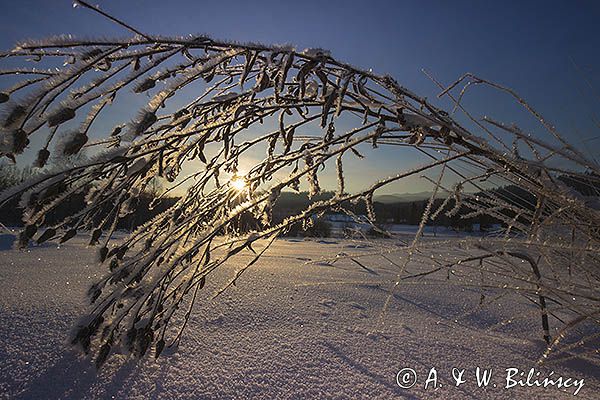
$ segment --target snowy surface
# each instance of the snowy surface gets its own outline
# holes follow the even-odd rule
[[[379,256],[360,258],[366,269],[347,259],[333,264],[315,261],[341,253],[354,254],[374,251],[373,246],[338,240],[278,240],[262,260],[246,272],[235,286],[213,301],[209,298],[232,276],[242,259],[221,269],[207,282],[178,351],[136,364],[119,356],[110,360],[106,369],[99,372],[65,343],[67,335],[76,318],[86,310],[84,296],[87,287],[103,274],[103,268],[94,263],[94,249],[86,248],[83,236],[59,248],[54,244],[21,252],[7,249],[5,236],[0,253],[0,398],[159,398],[172,399],[247,398],[417,399],[424,398],[456,399],[499,398],[572,398],[574,389],[504,388],[506,368],[513,367],[528,372],[544,349],[536,306],[521,298],[505,297],[482,310],[477,309],[481,291],[454,281],[448,287],[445,273],[427,284],[417,281],[400,283],[380,325],[380,313],[396,274],[396,268]],[[543,377],[553,370],[557,375],[585,380],[585,385],[576,398],[599,399],[600,375],[598,360],[590,357],[539,367]],[[418,374],[418,383],[408,390],[398,387],[395,376],[402,368],[413,368]],[[477,367],[493,369],[492,381],[498,387],[478,388],[474,374]],[[422,388],[432,366],[438,371],[438,390]],[[451,368],[465,368],[466,383],[454,388]],[[410,266],[412,272],[431,267],[424,264]]]

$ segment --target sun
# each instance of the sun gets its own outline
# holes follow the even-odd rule
[[[230,183],[232,187],[238,191],[244,191],[247,187],[247,183],[244,177],[236,176],[235,176],[231,179]]]

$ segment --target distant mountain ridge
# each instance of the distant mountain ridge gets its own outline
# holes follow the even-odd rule
[[[410,193],[396,194],[389,194],[379,195],[374,196],[374,201],[386,204],[398,203],[418,201],[424,200],[428,200],[431,196],[432,192],[425,192]],[[447,193],[438,193],[435,198],[447,198]]]

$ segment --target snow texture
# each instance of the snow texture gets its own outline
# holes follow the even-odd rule
[[[21,252],[10,249],[10,236],[2,236],[0,258],[0,399],[66,398],[267,399],[329,398],[334,399],[444,398],[448,399],[509,398],[573,399],[572,390],[565,392],[555,388],[503,388],[504,368],[515,367],[528,372],[545,346],[539,334],[538,308],[519,296],[493,302],[483,310],[477,308],[481,292],[471,287],[461,286],[460,278],[453,278],[455,286],[450,290],[444,273],[421,285],[418,280],[400,284],[380,327],[379,314],[397,270],[380,257],[360,258],[371,270],[367,271],[351,261],[317,262],[341,254],[368,254],[383,242],[324,241],[281,238],[237,283],[214,301],[211,297],[252,255],[243,255],[209,277],[207,288],[199,299],[178,351],[165,352],[158,360],[136,363],[120,355],[110,359],[104,369],[98,373],[91,362],[75,353],[66,342],[66,334],[84,310],[84,295],[90,284],[97,281],[105,271],[95,263],[93,248],[86,248],[83,235],[62,246],[34,247]],[[585,385],[576,398],[597,399],[600,381],[597,357],[541,366],[542,375],[555,371],[555,375],[584,378]],[[493,368],[498,388],[478,388],[473,375],[476,367]],[[396,373],[407,366],[420,374],[417,386],[402,390],[396,383]],[[436,367],[442,388],[423,390],[423,385],[430,367]],[[467,382],[456,388],[451,378],[451,368],[466,368]],[[413,273],[430,268],[424,264],[409,264]]]

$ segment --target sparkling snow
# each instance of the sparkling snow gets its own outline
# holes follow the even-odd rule
[[[104,271],[95,262],[95,249],[86,247],[84,236],[59,247],[53,244],[22,251],[10,250],[6,235],[0,244],[0,398],[163,398],[167,399],[260,398],[330,398],[334,399],[399,398],[417,399],[426,398],[572,398],[573,389],[504,388],[505,368],[514,367],[528,372],[544,349],[537,307],[521,298],[508,296],[482,310],[476,310],[481,294],[477,288],[461,286],[458,278],[452,277],[449,287],[445,271],[425,285],[417,280],[400,284],[380,326],[380,313],[396,273],[395,267],[380,257],[360,258],[368,270],[347,259],[330,264],[322,260],[340,254],[365,254],[384,241],[369,244],[331,239],[323,240],[279,239],[262,260],[247,271],[234,286],[213,301],[210,297],[232,277],[245,255],[209,277],[179,349],[155,360],[152,355],[140,363],[125,360],[125,356],[112,357],[104,370],[97,372],[92,364],[68,346],[66,337],[75,320],[85,311],[84,292]],[[552,370],[558,375],[586,380],[577,398],[597,399],[600,386],[599,359],[588,358],[539,367],[543,377]],[[408,390],[396,385],[396,373],[407,366],[418,372],[418,384]],[[479,388],[473,375],[476,367],[492,368],[497,387]],[[440,388],[423,390],[427,374],[433,366],[438,372]],[[466,368],[467,382],[457,388],[453,384],[451,368]],[[410,266],[412,272],[431,267],[424,264]],[[488,291],[488,299],[494,298],[494,291]]]

